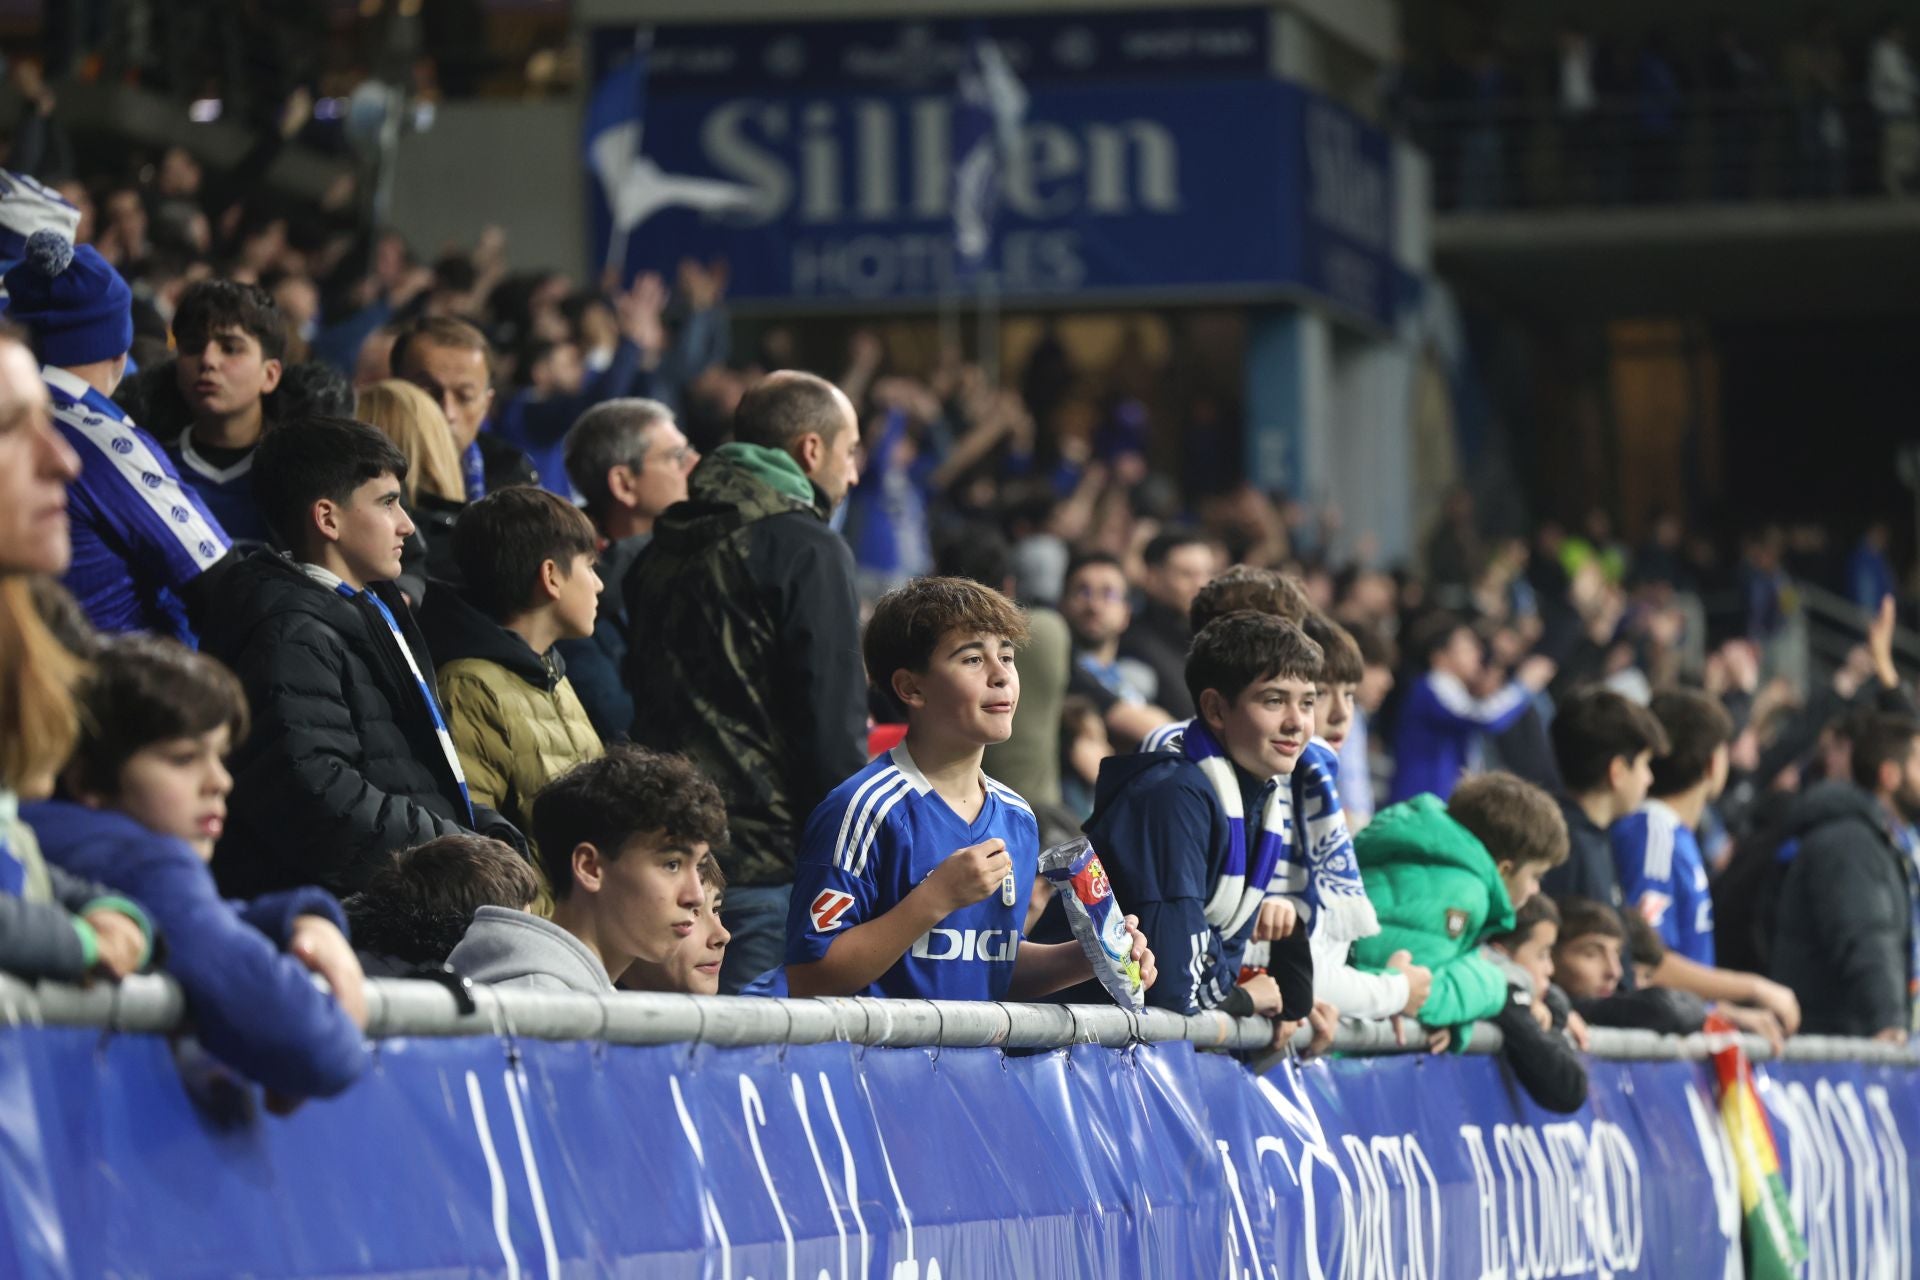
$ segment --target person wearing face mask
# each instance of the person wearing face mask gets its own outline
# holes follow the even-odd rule
[[[83,696],[85,730],[63,780],[66,798],[39,802],[21,810],[50,860],[76,874],[99,879],[145,903],[166,936],[165,969],[182,985],[198,1039],[221,1062],[283,1097],[333,1096],[351,1086],[368,1063],[361,1032],[366,1020],[362,970],[344,934],[346,919],[333,895],[312,886],[268,894],[241,905],[223,900],[206,865],[223,828],[231,782],[224,758],[247,727],[246,700],[237,680],[220,664],[164,638],[134,635],[108,639],[94,656]],[[323,992],[310,979],[317,972],[329,985]]]

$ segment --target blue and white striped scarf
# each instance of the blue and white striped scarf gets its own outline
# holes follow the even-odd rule
[[[1271,778],[1261,792],[1261,832],[1249,866],[1244,811],[1237,774],[1210,731],[1197,718],[1186,726],[1177,746],[1168,746],[1200,764],[1227,813],[1235,849],[1204,911],[1209,922],[1230,937],[1266,896],[1283,896],[1295,901],[1302,924],[1313,929],[1315,937],[1329,944],[1345,944],[1380,932],[1378,921],[1362,881],[1337,791],[1337,756],[1321,742],[1310,741],[1291,776]],[[1296,797],[1303,819],[1296,822]]]
[[[1202,769],[1227,815],[1232,843],[1225,864],[1203,911],[1207,922],[1225,937],[1234,937],[1256,912],[1286,853],[1292,834],[1292,799],[1284,778],[1269,779],[1260,792],[1260,829],[1249,858],[1245,811],[1239,779],[1234,766],[1208,729],[1197,719],[1188,727],[1179,750]]]
[[[442,750],[459,787],[462,798],[464,824],[470,828],[474,825],[474,816],[468,786],[458,754],[434,693],[427,683],[394,616],[386,604],[370,590],[357,591],[344,582],[335,580],[334,588],[337,593],[350,601],[363,597],[375,607],[385,622],[413,678],[430,715]]]

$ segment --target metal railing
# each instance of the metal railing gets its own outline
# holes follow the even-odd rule
[[[486,1036],[639,1045],[698,1043],[727,1046],[842,1042],[866,1046],[1046,1049],[1085,1044],[1118,1047],[1142,1043],[1190,1042],[1200,1048],[1261,1053],[1271,1044],[1271,1024],[1264,1018],[1235,1019],[1215,1011],[1185,1016],[1153,1008],[1135,1012],[1116,1007],[849,998],[785,1000],[633,993],[603,996],[533,992],[476,985],[464,989],[422,980],[369,979],[369,1038]],[[129,1034],[173,1032],[187,1023],[184,997],[171,978],[151,975],[85,988],[48,983],[32,984],[0,974],[0,1021],[8,1025],[85,1026]],[[1920,1068],[1920,1050],[1875,1040],[1805,1036],[1790,1041],[1781,1056],[1756,1037],[1741,1038],[1755,1060],[1856,1061]],[[1649,1032],[1594,1027],[1590,1054],[1600,1058],[1699,1060],[1716,1046],[1706,1035],[1664,1036]],[[1371,1055],[1425,1052],[1424,1039],[1412,1026],[1397,1029],[1394,1023],[1345,1021],[1333,1048],[1338,1054]],[[1468,1052],[1490,1055],[1502,1047],[1498,1027],[1483,1023],[1473,1029]],[[1309,1037],[1303,1030],[1294,1045],[1304,1047]]]

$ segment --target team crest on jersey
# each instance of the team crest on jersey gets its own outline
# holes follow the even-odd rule
[[[1451,908],[1446,911],[1445,918],[1445,925],[1447,934],[1450,939],[1458,939],[1464,933],[1468,919],[1468,914],[1466,910],[1458,908]]]
[[[814,930],[819,933],[831,932],[842,926],[844,914],[854,903],[853,896],[842,891],[827,889],[820,892],[810,905],[809,912]]]
[[[1643,919],[1651,926],[1658,928],[1672,903],[1671,896],[1650,890],[1643,893],[1636,906]]]

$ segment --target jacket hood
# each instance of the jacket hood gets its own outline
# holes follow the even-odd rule
[[[1102,809],[1116,798],[1122,790],[1158,771],[1178,769],[1192,765],[1184,755],[1164,752],[1129,752],[1112,756],[1102,761],[1095,786],[1095,810]],[[1200,786],[1211,787],[1196,770],[1196,776],[1201,778]]]
[[[765,465],[756,458],[733,451],[729,445],[702,459],[689,478],[689,499],[670,508],[656,521],[654,536],[664,549],[696,547],[715,541],[745,525],[777,515],[803,511],[823,519],[818,491],[813,489],[813,501],[805,501],[769,482]]]
[[[583,943],[552,922],[526,912],[488,905],[479,907],[462,940],[448,957],[448,964],[473,981],[494,984],[532,977],[547,977],[585,994],[607,994],[614,990],[601,963]]]
[[[1834,780],[1820,783],[1809,789],[1795,801],[1787,816],[1787,835],[1794,837],[1804,836],[1816,828],[1842,820],[1859,821],[1884,834],[1888,828],[1888,819],[1878,800],[1851,782]]]
[[[1463,872],[1478,878],[1487,888],[1491,908],[1485,929],[1498,933],[1513,928],[1513,908],[1493,856],[1477,837],[1447,814],[1445,803],[1432,794],[1423,794],[1379,811],[1354,840],[1356,857],[1362,869],[1386,864],[1427,866]]]
[[[201,633],[203,647],[216,653],[229,654],[240,652],[252,631],[268,619],[284,613],[304,613],[343,633],[366,634],[366,620],[359,608],[314,579],[288,557],[266,548],[251,548],[222,572],[216,589],[224,607],[208,611]]]
[[[432,580],[419,614],[421,628],[434,664],[441,667],[463,659],[478,659],[498,664],[535,686],[551,691],[564,675],[564,665],[557,649],[544,657],[535,653],[520,636],[498,623],[475,606],[458,587]]]

